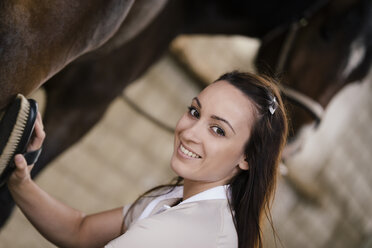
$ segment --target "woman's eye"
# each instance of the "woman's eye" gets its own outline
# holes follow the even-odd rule
[[[198,111],[193,107],[189,107],[189,114],[194,117],[198,119],[199,119],[200,115]]]
[[[212,128],[213,132],[214,132],[218,135],[221,136],[225,136],[225,131],[221,128],[217,126],[213,126]]]

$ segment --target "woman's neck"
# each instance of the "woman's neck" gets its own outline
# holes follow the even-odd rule
[[[212,188],[215,187],[224,185],[226,183],[220,182],[205,182],[195,181],[184,179],[183,187],[184,185],[183,192],[183,200],[185,200],[197,194]]]

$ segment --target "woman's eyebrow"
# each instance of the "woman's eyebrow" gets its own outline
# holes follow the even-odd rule
[[[226,120],[220,117],[213,115],[212,114],[211,118],[214,119],[225,122],[232,130],[234,133],[235,134],[236,134],[233,128],[230,123]]]
[[[193,100],[195,100],[199,108],[202,108],[202,106],[198,98],[196,97],[194,97]]]
[[[211,118],[214,119],[225,122],[231,129],[234,133],[235,134],[236,134],[235,131],[232,126],[228,121],[223,118],[219,117],[215,115],[212,115]],[[196,97],[194,97],[193,100],[195,100],[199,108],[202,108],[202,106],[198,98]]]

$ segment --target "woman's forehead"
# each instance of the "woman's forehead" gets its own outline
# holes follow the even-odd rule
[[[198,99],[203,101],[209,103],[231,106],[235,109],[241,109],[248,105],[249,107],[252,103],[248,96],[247,96],[240,90],[231,84],[225,81],[219,81],[212,84],[207,87],[198,95]]]
[[[231,84],[225,81],[219,81],[210,85],[203,90],[197,97],[200,102],[202,109],[207,109],[210,114],[217,115],[223,115],[219,117],[230,119],[228,120],[236,125],[243,125],[252,124],[254,117],[254,106],[250,99],[240,90]]]

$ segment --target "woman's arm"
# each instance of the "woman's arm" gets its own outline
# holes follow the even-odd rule
[[[49,195],[34,183],[30,176],[31,166],[27,166],[25,159],[22,155],[17,155],[15,158],[16,169],[9,179],[8,184],[9,189],[16,203],[28,219],[43,236],[53,243],[60,247],[102,247],[109,241],[120,235],[123,218],[122,208],[118,208],[113,210],[91,215],[87,215],[60,202]],[[42,124],[40,114],[35,126],[35,135],[29,147],[29,150],[35,150],[41,147],[45,135]]]

